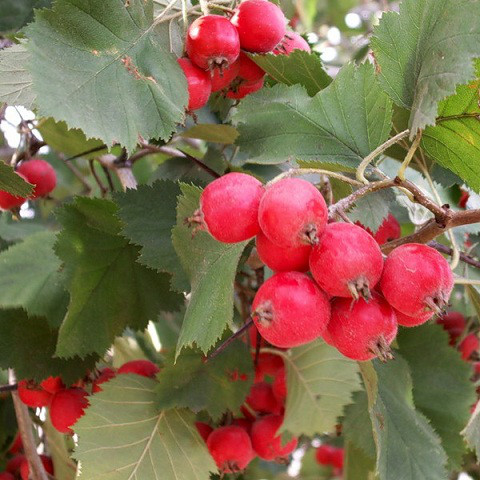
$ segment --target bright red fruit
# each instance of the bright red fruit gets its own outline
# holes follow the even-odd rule
[[[202,108],[208,101],[212,88],[212,82],[209,73],[196,66],[187,58],[180,58],[177,60],[187,79],[189,99],[188,108],[189,111],[193,111]]]
[[[126,374],[130,373],[150,378],[154,378],[160,370],[158,366],[152,362],[148,360],[134,360],[124,363],[118,370],[117,374]]]
[[[316,449],[315,456],[316,460],[320,465],[325,466],[332,465],[332,461],[334,452],[335,451],[335,447],[326,444],[322,444]]]
[[[89,404],[87,397],[89,396],[86,391],[80,388],[68,388],[59,392],[54,395],[50,405],[50,416],[52,424],[60,433],[73,433],[70,427],[71,427],[76,423],[78,419],[84,415],[84,411]]]
[[[13,208],[21,206],[26,200],[26,198],[18,196],[15,196],[5,191],[0,190],[0,210],[9,210]],[[16,173],[22,178],[26,181],[28,181],[24,175],[18,173],[18,170]]]
[[[470,196],[469,192],[465,191],[466,190],[461,190],[461,196],[458,202],[458,206],[461,208],[465,208]]]
[[[281,42],[273,51],[274,54],[277,55],[281,54],[288,55],[295,50],[302,50],[311,53],[311,49],[309,45],[306,40],[297,33],[289,31],[285,35],[285,36]]]
[[[281,9],[276,5],[266,0],[244,0],[237,8],[231,20],[232,24],[237,28],[240,40],[240,44],[243,49],[251,52],[264,53],[271,52],[282,39],[285,33],[287,21]]]
[[[15,478],[11,473],[7,472],[0,472],[0,480],[15,480]]]
[[[466,321],[464,316],[459,312],[451,311],[437,318],[437,323],[443,326],[444,329],[449,333],[450,339],[450,344],[454,345],[457,339],[463,332],[466,327]]]
[[[306,245],[317,245],[326,225],[328,216],[326,203],[318,189],[305,180],[296,178],[287,178],[279,181],[267,188],[260,204],[259,213],[259,223],[264,234],[274,243],[283,247],[298,247]]]
[[[116,371],[113,369],[109,367],[104,367],[100,372],[99,376],[93,381],[92,386],[92,393],[97,393],[101,391],[102,391],[102,387],[100,385],[107,382],[112,379],[116,376]]]
[[[21,401],[26,405],[33,408],[36,408],[48,406],[52,397],[51,394],[35,384],[26,380],[22,380],[18,382],[18,393]]]
[[[40,459],[46,472],[53,476],[54,474],[54,470],[53,463],[51,457],[44,455],[40,455]],[[22,462],[20,468],[20,472],[22,480],[29,480],[29,465],[26,457]]]
[[[284,367],[284,363],[282,357],[278,355],[270,353],[259,353],[258,360],[255,369],[255,382],[260,382],[264,380],[265,376],[275,377],[280,370]]]
[[[238,76],[246,82],[257,82],[262,79],[263,79],[265,75],[265,71],[260,67],[243,52],[240,52],[240,55],[238,59],[238,63],[239,67]]]
[[[23,445],[21,437],[20,432],[17,432],[16,436],[9,449],[8,448],[8,452],[10,455],[14,455],[23,450]]]
[[[44,160],[35,158],[24,162],[18,167],[17,172],[25,177],[28,182],[35,185],[35,186],[32,198],[38,198],[47,195],[53,191],[56,185],[56,173],[54,168],[49,163]]]
[[[469,360],[472,354],[478,350],[480,346],[480,343],[477,336],[473,333],[470,333],[465,337],[459,345],[458,348],[460,351],[464,360]]]
[[[197,427],[198,432],[204,441],[207,442],[208,436],[212,433],[213,429],[210,425],[206,424],[207,423],[196,421],[198,422],[195,422],[196,429]]]
[[[243,470],[253,458],[252,444],[248,433],[241,427],[234,425],[230,425],[221,427],[213,431],[209,436],[207,442],[207,446],[220,471],[224,473],[233,473]]]
[[[413,327],[421,325],[429,320],[435,314],[432,312],[427,312],[417,317],[408,316],[397,310],[395,310],[397,321],[398,324],[405,327]]]
[[[255,82],[241,82],[240,84],[231,86],[227,93],[227,98],[239,100],[250,94],[255,92],[259,90],[263,87],[264,83],[264,79],[262,78]]]
[[[54,394],[61,390],[65,388],[65,386],[60,376],[53,377],[51,376],[41,382],[40,385],[44,390],[52,394]]]
[[[336,468],[341,470],[343,469],[344,457],[344,449],[342,448],[334,448],[334,449],[331,456],[331,464]]]
[[[381,250],[373,238],[363,228],[347,223],[332,223],[327,225],[319,245],[314,247],[310,256],[310,269],[314,278],[320,287],[331,296],[361,298],[370,299],[371,291],[379,281],[383,271],[383,258]]]
[[[234,418],[232,421],[232,425],[234,425],[238,426],[242,428],[250,435],[251,430],[253,423],[252,421],[245,418]]]
[[[260,382],[253,385],[246,399],[246,403],[254,410],[258,413],[264,414],[267,413],[273,413],[277,414],[281,412],[282,406],[276,399],[273,393],[272,386],[265,382]]]
[[[380,284],[383,294],[388,302],[397,310],[409,316],[418,317],[430,311],[440,313],[448,303],[453,286],[453,276],[449,264],[440,253],[428,246],[420,244],[405,244],[393,250],[385,261],[384,269]]]
[[[200,200],[200,208],[202,219],[211,235],[217,240],[226,243],[234,243],[243,241],[253,237],[259,232],[260,228],[258,222],[258,209],[264,190],[263,185],[251,175],[233,172],[218,178],[208,185],[202,193]]]
[[[283,422],[283,417],[278,415],[267,415],[256,420],[252,427],[251,436],[253,448],[260,458],[270,461],[282,461],[296,448],[298,441],[295,437],[283,446],[281,440],[281,435],[275,435]]]
[[[223,69],[234,63],[238,57],[240,52],[240,42],[237,30],[227,18],[219,15],[205,15],[195,20],[189,27],[186,39],[186,48],[187,54],[193,63],[204,70]]]
[[[275,397],[278,402],[283,405],[285,402],[287,395],[286,377],[286,373],[283,367],[276,376],[272,385],[272,390]]]
[[[230,85],[234,81],[238,74],[240,66],[238,60],[228,67],[222,70],[217,69],[213,70],[211,77],[212,92],[216,92],[222,90]]]
[[[330,318],[330,305],[326,296],[307,275],[297,272],[282,272],[272,276],[260,287],[254,299],[252,307],[252,317],[261,335],[272,345],[282,348],[289,348],[307,343],[317,338],[323,333]]]
[[[259,337],[259,333],[258,330],[254,324],[252,324],[252,325],[249,329],[249,336],[250,346],[254,349],[258,348],[257,347],[257,342],[260,343],[259,348],[260,348],[266,345],[266,343],[262,336]]]
[[[26,458],[25,455],[17,455],[8,460],[8,461],[6,465],[6,471],[10,473],[14,474],[19,471],[20,468],[22,463]]]
[[[332,310],[331,319],[327,328],[335,347],[346,357],[359,361],[365,361],[378,357],[384,360],[392,357],[389,348],[397,333],[397,320],[393,309],[378,293],[374,293],[367,303],[363,298],[352,304],[351,299],[341,298],[335,298],[332,302]]]
[[[382,245],[390,241],[397,239],[401,237],[401,227],[397,219],[390,213],[384,220],[381,225],[377,231],[373,236],[379,245]]]

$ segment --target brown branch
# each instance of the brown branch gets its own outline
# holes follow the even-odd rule
[[[0,386],[0,393],[3,393],[15,391],[18,389],[18,384],[14,383],[12,384],[4,385]]]
[[[452,256],[454,252],[453,249],[445,245],[439,243],[435,241],[428,242],[428,245],[440,252]],[[463,252],[460,252],[460,260],[465,263],[480,269],[480,261],[469,255]]]
[[[124,153],[118,158],[111,154],[106,154],[99,158],[100,163],[105,167],[113,171],[118,177],[121,183],[124,190],[137,188],[137,182],[134,176],[131,168],[131,164],[126,160],[128,160]]]
[[[223,351],[236,339],[244,334],[253,324],[253,319],[249,319],[245,324],[218,347],[206,358],[205,362],[209,361],[217,356]]]
[[[108,189],[104,186],[95,169],[95,166],[93,160],[89,160],[89,167],[95,181],[100,189],[102,197],[106,197],[105,196],[108,191]]]

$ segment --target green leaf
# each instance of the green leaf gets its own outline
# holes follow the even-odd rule
[[[465,285],[465,291],[470,302],[478,318],[480,319],[480,292],[473,286],[469,285]]]
[[[45,231],[45,226],[37,222],[25,219],[18,221],[13,220],[11,215],[5,212],[0,213],[0,238],[1,238],[8,242],[18,242],[35,233]]]
[[[205,357],[197,351],[189,350],[182,352],[175,364],[173,354],[158,378],[159,384],[156,389],[157,397],[157,404],[161,409],[178,408],[186,407],[196,413],[205,409],[214,420],[218,420],[228,410],[236,412],[244,402],[252,384],[254,376],[252,359],[246,344],[237,340],[223,352],[213,359],[205,363]]]
[[[220,337],[227,326],[231,324],[233,317],[233,310],[234,280],[238,263],[243,250],[247,242],[232,244],[221,243],[212,238],[207,232],[198,231],[192,239],[192,231],[185,225],[184,220],[192,215],[199,206],[201,191],[198,187],[182,184],[177,211],[177,224],[174,228],[172,235],[174,247],[191,282],[191,296],[186,311],[177,346],[177,357],[184,347],[195,345],[205,353],[213,346]]]
[[[287,395],[285,415],[281,431],[287,431],[295,435],[303,434],[308,435],[332,431],[345,406],[351,402],[352,393],[360,388],[360,381],[357,364],[343,356],[338,351],[321,340],[316,340],[310,344],[292,349],[284,358],[286,366]]]
[[[264,71],[278,82],[287,85],[292,85],[299,84],[304,86],[310,96],[313,96],[321,90],[328,86],[332,81],[331,77],[324,70],[323,65],[318,54],[308,52],[300,50],[295,50],[288,55],[275,55],[271,53],[264,55],[249,55],[250,58],[261,67]]]
[[[34,9],[38,9],[50,6],[52,0],[3,0],[0,4],[0,34],[15,32],[31,21],[33,19]]]
[[[186,79],[177,63],[175,55],[171,54],[165,44],[163,35],[157,32],[153,20],[152,0],[130,0],[126,2],[107,0],[87,4],[82,0],[57,0],[52,10],[37,12],[35,22],[27,28],[31,61],[30,66],[38,99],[39,114],[65,121],[69,127],[82,129],[88,137],[100,138],[107,146],[119,142],[131,152],[137,144],[139,134],[145,138],[169,138],[177,123],[182,122],[187,99]]]
[[[23,310],[17,309],[15,310],[0,310],[0,368],[14,368],[19,379],[32,379],[39,382],[48,377],[60,375],[65,383],[69,385],[84,377],[87,371],[93,369],[99,356],[92,355],[82,359],[76,357],[66,360],[54,357],[57,340],[57,330],[51,328],[45,319],[37,317],[29,317]]]
[[[56,238],[54,232],[40,232],[26,238],[24,242],[15,245],[0,254],[0,308],[7,308],[23,307],[30,315],[45,316],[52,327],[59,327],[66,313],[68,302],[68,295],[64,287],[60,272],[61,262],[55,255],[53,249]]]
[[[450,460],[452,468],[458,470],[462,464],[462,457],[465,452],[465,446],[460,433],[468,421],[470,406],[476,402],[475,385],[470,380],[472,373],[471,366],[462,360],[460,354],[450,346],[447,332],[439,325],[424,325],[417,328],[411,328],[401,329],[397,338],[401,354],[409,364],[413,383],[413,396],[416,408],[424,414],[430,421],[432,426],[441,437],[443,446]]]
[[[457,85],[466,83],[474,78],[473,58],[480,56],[480,24],[477,20],[480,16],[480,3],[476,0],[404,0],[400,5],[400,14],[393,12],[384,13],[379,24],[375,29],[371,44],[373,48],[383,87],[397,104],[411,110],[409,125],[412,137],[419,129],[434,124],[439,101],[454,93]]]
[[[214,143],[227,144],[233,144],[238,136],[238,131],[233,127],[229,125],[217,124],[198,124],[181,133],[182,137],[199,139]]]
[[[0,190],[6,191],[15,196],[28,197],[32,193],[33,189],[33,185],[27,182],[21,177],[15,173],[14,169],[9,165],[2,161],[0,161]]]
[[[371,230],[371,231],[376,232],[384,220],[388,216],[392,204],[395,198],[394,194],[390,190],[376,191],[372,194],[362,197],[356,202],[354,207],[349,214],[350,219],[354,222],[358,221],[363,225]]]
[[[347,441],[345,445],[345,455],[344,480],[376,480],[375,467],[375,463],[373,459],[365,455],[364,451],[360,449],[355,445]]]
[[[127,326],[137,329],[144,329],[149,320],[155,320],[160,310],[176,310],[182,302],[182,296],[169,291],[169,275],[155,272],[136,262],[139,250],[120,235],[121,223],[116,216],[117,208],[113,202],[105,200],[77,197],[74,203],[65,206],[56,214],[64,229],[58,236],[56,252],[65,264],[67,287],[70,293],[70,303],[68,311],[60,330],[57,354],[62,357],[81,356],[92,352],[103,353],[112,343],[116,335],[120,335]]]
[[[477,402],[474,412],[473,412],[467,425],[462,432],[468,444],[471,448],[475,450],[477,456],[480,456],[480,402]]]
[[[398,354],[394,360],[384,364],[375,361],[373,366],[368,362],[361,362],[360,366],[368,389],[370,413],[377,447],[377,470],[379,474],[380,480],[446,480],[448,476],[445,467],[447,457],[441,445],[440,440],[426,418],[414,408],[412,398],[412,382],[407,363]],[[378,380],[378,392],[373,388]]]
[[[135,375],[121,375],[102,386],[103,391],[89,398],[91,405],[74,428],[79,437],[78,446],[74,455],[81,463],[81,475],[84,480],[97,480],[101,478],[112,480],[172,480],[188,479],[205,480],[210,479],[209,472],[218,471],[204,443],[195,428],[193,415],[184,410],[173,409],[161,412],[156,408],[155,381],[150,379]]]
[[[355,169],[363,158],[388,138],[391,126],[392,109],[391,102],[386,94],[382,92],[374,74],[373,66],[365,64],[357,68],[351,63],[342,68],[334,81],[311,99],[302,86],[291,86],[277,85],[270,89],[266,88],[244,99],[239,106],[233,121],[238,125],[240,136],[236,143],[249,154],[251,163],[277,164],[296,159],[340,164]]]

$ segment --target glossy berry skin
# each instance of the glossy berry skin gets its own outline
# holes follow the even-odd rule
[[[178,58],[178,62],[184,73],[187,81],[189,98],[188,109],[190,112],[201,108],[206,105],[211,94],[212,84],[209,73],[196,66],[187,58]]]
[[[429,311],[440,313],[447,304],[453,287],[453,276],[448,263],[440,253],[428,246],[420,244],[405,244],[393,250],[386,259],[380,285],[385,299],[397,310],[409,316],[419,317]]]
[[[197,421],[195,424],[196,427],[198,432],[204,441],[207,442],[208,436],[212,433],[213,429],[210,425],[206,424],[207,423]]]
[[[330,305],[326,296],[307,275],[297,272],[282,272],[272,276],[259,288],[252,305],[252,317],[261,335],[272,345],[282,348],[289,348],[305,344],[321,336],[330,318]]]
[[[293,178],[286,178],[276,182],[267,188],[260,204],[259,215],[259,221],[261,229],[271,242],[283,247],[297,247],[317,244],[326,226],[328,215],[327,207],[322,195],[313,185],[303,179]]]
[[[34,408],[38,408],[48,406],[53,395],[46,391],[42,388],[32,383],[25,380],[21,380],[23,381],[18,382],[18,393],[21,400],[24,404],[30,407]]]
[[[238,60],[236,62],[221,71],[218,69],[213,70],[211,77],[211,91],[216,92],[222,90],[226,88],[234,81],[238,74],[240,66]]]
[[[370,292],[377,284],[381,277],[384,263],[382,253],[376,241],[363,229],[355,225],[347,223],[332,223],[327,225],[319,245],[314,247],[310,256],[310,269],[314,278],[320,287],[329,295],[338,297],[369,298]]]
[[[71,427],[84,415],[84,411],[89,404],[87,391],[75,387],[62,390],[53,396],[50,406],[50,416],[52,424],[59,432],[73,434]]]
[[[474,333],[470,333],[465,337],[459,345],[458,348],[461,353],[463,360],[468,361],[474,352],[478,352],[480,345],[478,338]]]
[[[323,466],[327,466],[332,465],[332,461],[334,452],[336,447],[326,444],[322,444],[316,449],[315,456],[317,463]]]
[[[281,247],[270,241],[267,236],[260,232],[256,236],[256,246],[258,255],[262,262],[271,269],[276,272],[293,271],[305,272],[309,270],[309,260],[312,249],[311,245],[302,245],[298,247]]]
[[[284,363],[282,357],[278,355],[266,352],[258,354],[258,360],[257,364],[255,368],[255,382],[260,382],[264,380],[266,376],[273,377],[277,375],[280,370],[284,368]]]
[[[254,410],[258,413],[262,414],[271,413],[277,414],[281,412],[282,406],[276,399],[273,393],[272,386],[265,382],[258,382],[253,385],[246,399],[246,403]]]
[[[238,57],[240,52],[240,42],[237,30],[227,18],[219,15],[205,15],[195,20],[190,26],[187,33],[186,42],[186,47],[187,55],[194,64],[200,68],[206,70],[212,70],[216,68],[223,69],[234,63]]]
[[[32,197],[34,199],[45,196],[52,192],[56,185],[56,173],[54,168],[49,163],[44,160],[35,158],[24,162],[18,167],[17,172],[25,177],[28,182],[35,185]]]
[[[265,75],[265,71],[260,67],[243,52],[241,52],[237,62],[239,68],[238,73],[238,77],[242,80],[246,82],[257,82],[262,79],[263,79]]]
[[[367,361],[377,356],[384,360],[391,358],[389,347],[397,333],[397,323],[394,310],[379,294],[374,293],[368,303],[362,298],[352,304],[352,299],[336,298],[332,301],[332,310],[331,319],[327,328],[335,347],[346,357],[359,361]]]
[[[134,374],[142,376],[149,378],[155,378],[156,375],[160,370],[158,366],[152,362],[147,360],[135,360],[124,363],[118,370],[117,374]]]
[[[200,200],[200,207],[204,222],[208,231],[216,240],[226,243],[234,243],[243,241],[254,237],[260,230],[258,222],[258,209],[264,190],[263,185],[252,176],[233,172],[218,178],[208,185],[202,193]]]
[[[65,386],[60,376],[53,377],[51,376],[41,382],[40,385],[44,390],[52,394],[54,394],[61,390],[65,388]]]
[[[13,195],[5,191],[0,190],[0,210],[9,210],[16,207],[20,207],[27,199],[23,197]],[[28,181],[24,175],[18,173],[18,170],[16,173],[22,178],[26,181]]]
[[[50,475],[54,476],[54,470],[53,463],[51,457],[44,455],[40,455],[40,459],[46,472]],[[22,480],[29,480],[29,475],[30,471],[28,461],[25,457],[20,467],[20,472]]]
[[[266,0],[244,0],[237,8],[231,20],[232,24],[236,26],[239,35],[241,48],[249,52],[264,53],[271,52],[282,39],[285,33],[287,21],[281,9],[276,5]]]
[[[289,31],[285,36],[279,45],[274,49],[272,53],[276,55],[288,55],[295,50],[301,50],[306,52],[311,53],[311,49],[309,45],[306,40],[297,33]]]
[[[0,472],[0,480],[15,480],[15,478],[11,473],[7,472]]]
[[[246,468],[246,467],[253,458],[252,444],[248,433],[241,427],[234,425],[230,425],[215,429],[209,436],[207,442],[208,450],[215,461],[220,471],[224,473],[232,473],[240,471]]]
[[[283,405],[285,402],[287,396],[286,375],[285,369],[283,368],[277,374],[272,385],[272,389],[274,396],[279,403]]]
[[[253,448],[260,458],[269,461],[282,461],[296,448],[298,441],[295,437],[283,446],[281,440],[281,435],[276,435],[278,430],[283,422],[283,417],[279,415],[267,415],[256,420],[252,427],[251,436]]]
[[[116,371],[110,367],[106,367],[101,370],[99,375],[92,383],[92,392],[93,394],[102,391],[102,387],[100,385],[107,382],[112,379],[116,377]]]
[[[437,318],[437,323],[441,325],[448,333],[450,337],[450,344],[453,345],[455,344],[457,339],[462,334],[466,327],[466,320],[464,316],[459,312],[451,311]]]
[[[397,321],[398,324],[405,327],[415,327],[423,324],[433,317],[434,313],[432,312],[426,312],[418,317],[414,317],[408,316],[404,314],[397,310],[395,310]]]

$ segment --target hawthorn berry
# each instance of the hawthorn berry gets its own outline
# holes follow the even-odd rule
[[[287,20],[282,11],[277,5],[266,0],[243,0],[237,8],[231,20],[232,23],[237,29],[239,36],[241,48],[250,52],[265,53],[272,51],[285,35]]]
[[[463,360],[468,361],[474,352],[476,352],[479,350],[480,344],[478,337],[474,333],[470,333],[465,337],[459,345],[458,348],[461,353]]]
[[[48,456],[44,455],[39,455],[40,459],[46,472],[53,477],[54,474],[54,468],[52,458]],[[22,480],[29,480],[30,470],[28,460],[25,458],[22,462],[20,468],[20,473]]]
[[[52,398],[52,394],[46,391],[34,383],[30,381],[24,380],[18,381],[18,394],[22,402],[26,405],[33,408],[38,408],[48,406]]]
[[[466,208],[466,205],[470,197],[470,196],[469,192],[462,189],[461,190],[461,194],[460,198],[458,202],[458,206],[461,208]]]
[[[50,409],[50,418],[53,426],[61,433],[73,433],[71,427],[84,415],[84,411],[89,404],[87,397],[89,396],[86,391],[77,387],[73,387],[62,390],[56,393],[51,400]]]
[[[314,278],[320,287],[331,296],[361,298],[370,299],[371,291],[380,280],[383,268],[383,258],[381,250],[373,238],[363,229],[355,225],[347,223],[332,223],[327,225],[319,245],[314,247],[310,256],[310,269]]]
[[[250,435],[251,430],[253,423],[252,421],[245,418],[234,418],[232,421],[232,425],[234,425],[238,426],[242,428]]]
[[[259,382],[252,385],[251,389],[246,399],[246,403],[256,412],[262,414],[273,413],[277,414],[281,412],[282,408],[282,404],[278,402],[273,393],[272,386],[266,382]]]
[[[16,455],[10,459],[8,461],[6,465],[6,471],[10,473],[15,475],[20,469],[22,463],[26,458],[26,456],[22,454],[18,454],[20,455]]]
[[[16,207],[20,207],[27,199],[19,196],[15,196],[11,194],[6,191],[0,190],[0,210],[9,210]],[[16,173],[24,180],[28,182],[27,178],[23,175],[18,173],[18,170]]]
[[[112,379],[116,376],[116,371],[113,369],[109,367],[104,367],[100,372],[98,376],[92,383],[92,393],[97,393],[101,391],[102,391],[102,387],[100,385],[107,382]]]
[[[221,71],[218,69],[213,70],[211,77],[211,91],[214,92],[225,89],[227,87],[234,81],[238,74],[240,66],[238,60],[236,62]]]
[[[382,245],[388,242],[392,241],[401,237],[401,228],[400,224],[396,218],[390,213],[383,221],[376,233],[373,236],[379,245]]]
[[[258,330],[254,324],[253,323],[249,329],[249,339],[251,347],[256,350],[257,348],[257,343],[259,343],[258,348],[260,348],[266,345],[266,341],[263,338],[259,333]]]
[[[0,480],[15,480],[15,478],[11,473],[4,471],[6,472],[0,472]]]
[[[189,98],[188,107],[187,107],[189,111],[193,111],[202,108],[208,101],[212,88],[212,82],[209,73],[196,66],[187,58],[179,58],[177,60],[184,73],[187,80]]]
[[[34,199],[45,196],[52,192],[55,188],[57,179],[55,169],[45,160],[37,158],[32,159],[24,162],[18,167],[17,172],[25,177],[27,181],[35,186],[32,197]]]
[[[296,448],[298,441],[295,437],[282,446],[281,435],[276,434],[283,422],[283,417],[279,415],[267,415],[256,420],[252,427],[251,436],[253,448],[259,457],[265,460],[271,461],[273,460],[281,462]]]
[[[397,310],[406,315],[413,317],[420,317],[427,312],[441,313],[447,304],[453,287],[453,276],[448,263],[440,253],[428,246],[420,244],[405,244],[393,250],[386,259],[380,285],[385,299]]]
[[[459,312],[451,311],[437,318],[437,323],[441,325],[448,332],[450,339],[450,344],[454,345],[465,329],[467,324],[464,316]]]
[[[311,49],[309,45],[306,40],[297,33],[289,31],[285,35],[280,44],[274,49],[272,53],[276,55],[288,55],[295,50],[302,50],[311,53]]]
[[[259,333],[272,345],[282,348],[289,348],[307,343],[317,338],[323,333],[330,318],[330,305],[326,296],[318,287],[313,280],[305,274],[298,272],[282,272],[272,276],[262,285],[255,296],[252,306],[252,316]]]
[[[40,385],[45,391],[51,393],[49,394],[54,394],[61,390],[65,388],[65,386],[60,376],[53,377],[51,376],[41,382]]]
[[[265,75],[265,71],[260,67],[243,52],[240,52],[238,60],[238,66],[239,68],[238,72],[238,76],[242,81],[250,83],[258,82],[259,80],[263,79]]]
[[[331,462],[332,466],[340,470],[344,469],[343,468],[344,458],[344,449],[342,448],[337,448],[335,446],[331,455]]]
[[[306,245],[317,245],[326,225],[328,214],[327,206],[320,192],[310,183],[302,179],[294,178],[285,178],[268,187],[260,203],[259,214],[259,221],[261,229],[271,242],[283,247],[298,247]]]
[[[327,444],[322,444],[316,449],[315,456],[317,463],[323,466],[327,466],[332,465],[333,461],[333,455],[336,448],[332,446]]]
[[[286,375],[285,368],[282,368],[277,374],[272,385],[272,389],[274,396],[279,403],[283,405],[285,402],[287,396]]]
[[[335,347],[346,357],[359,361],[365,361],[378,357],[383,360],[392,358],[389,347],[397,333],[397,323],[394,309],[375,291],[367,303],[363,298],[352,304],[351,299],[343,298],[335,298],[332,302],[332,308],[331,319],[327,327],[330,337],[333,341]]]
[[[284,368],[284,363],[282,357],[278,355],[266,352],[264,354],[263,352],[258,355],[258,359],[255,368],[255,382],[260,382],[264,380],[266,376],[275,377],[280,370]]]
[[[200,209],[195,215],[199,217],[198,221],[204,224],[209,232],[216,240],[226,243],[234,243],[243,241],[253,237],[259,232],[260,228],[258,222],[258,210],[261,198],[264,193],[263,185],[251,175],[233,172],[225,175],[213,181],[203,191],[200,200]]]
[[[207,423],[197,421],[195,424],[196,427],[198,432],[204,441],[207,442],[207,440],[213,429],[210,425],[206,424]]]
[[[239,100],[250,94],[255,92],[259,90],[263,87],[264,83],[264,79],[263,78],[259,80],[254,82],[243,82],[243,81],[236,85],[234,81],[230,88],[227,92],[226,97],[232,99]]]
[[[23,450],[23,444],[20,433],[18,431],[14,439],[14,440],[8,450],[9,455],[14,455]]]
[[[135,360],[124,363],[118,370],[117,374],[134,374],[150,378],[155,378],[156,375],[160,370],[158,366],[152,362],[148,360]]]
[[[413,327],[421,325],[428,321],[435,314],[432,312],[426,312],[419,316],[415,317],[406,315],[399,311],[395,310],[397,321],[398,324],[405,327]]]
[[[252,460],[254,455],[250,438],[247,432],[239,426],[235,425],[230,425],[215,429],[209,436],[207,442],[207,447],[217,466],[222,473],[234,473],[245,469],[248,464]]]

